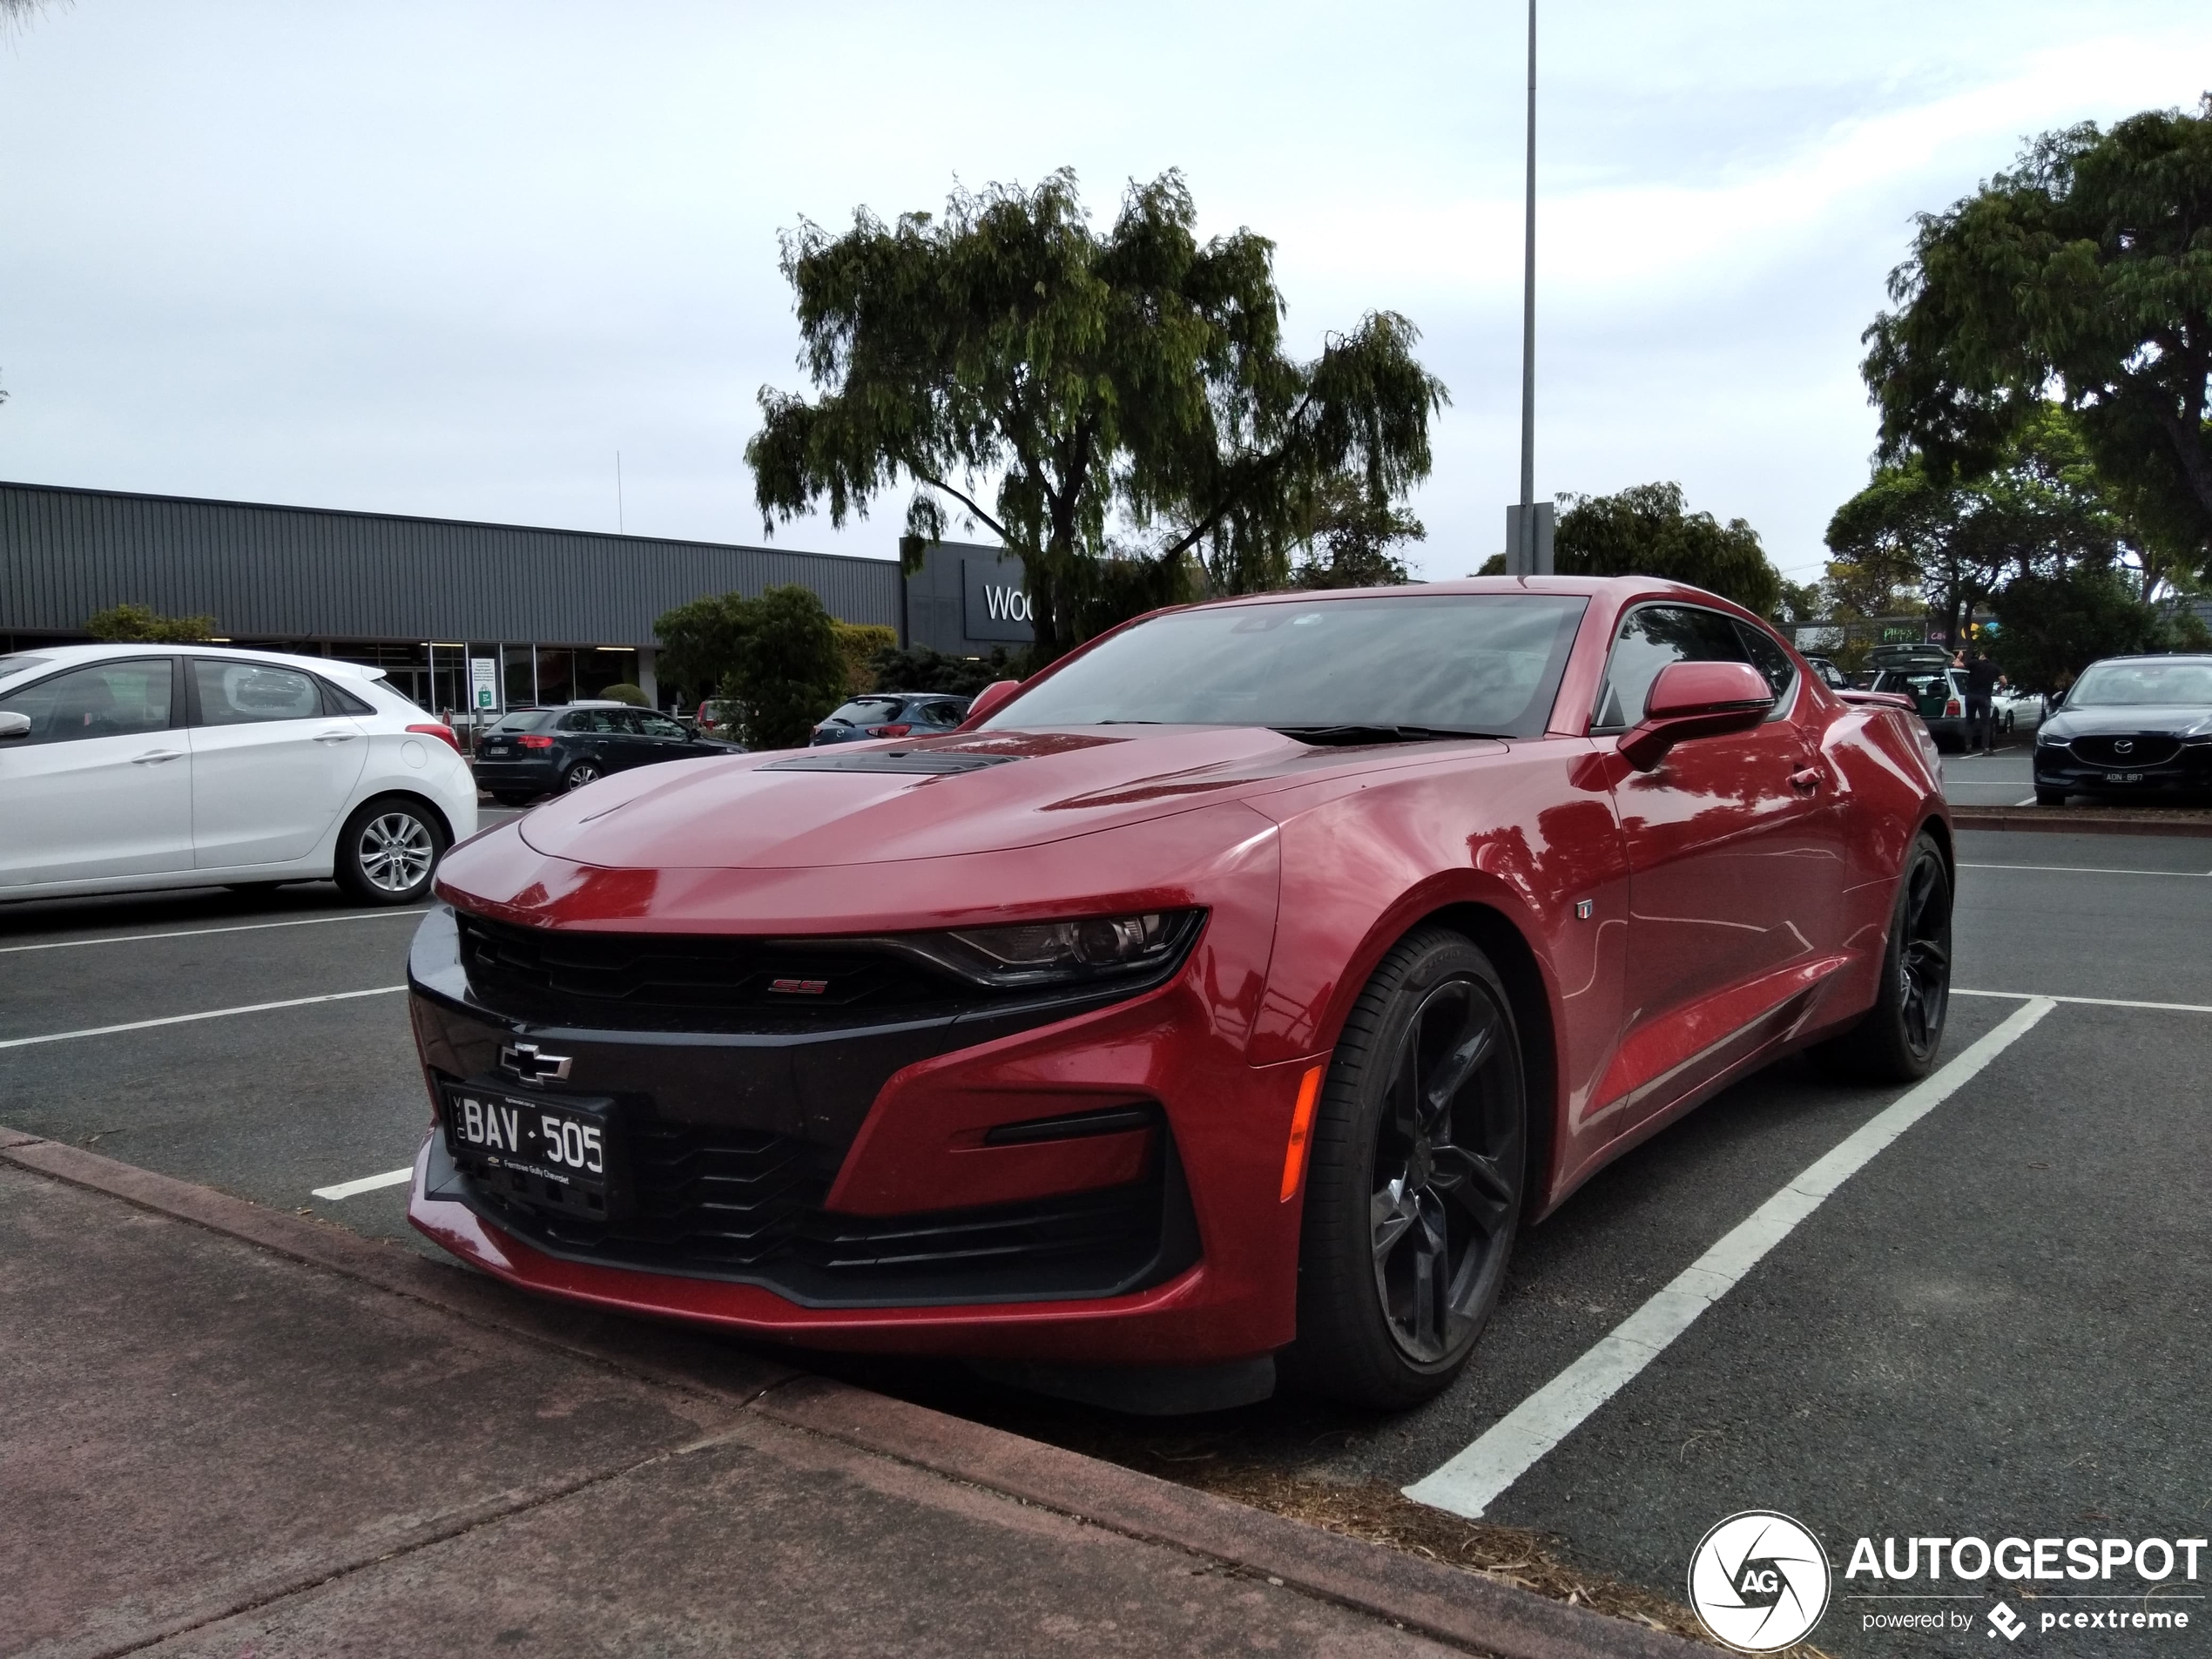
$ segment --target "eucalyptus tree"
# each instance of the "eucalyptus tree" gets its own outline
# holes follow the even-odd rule
[[[1881,414],[1883,460],[1898,465],[1919,455],[1932,479],[1970,479],[1989,470],[2017,433],[2054,398],[2075,417],[2096,465],[2155,542],[2188,548],[2200,568],[2212,559],[2212,93],[2196,112],[2145,111],[2102,132],[2093,123],[2045,135],[2028,146],[2013,172],[2000,173],[1943,213],[1921,215],[1912,253],[1889,280],[1894,305],[1869,327],[1863,373]]]
[[[1128,615],[1200,591],[1241,592],[1282,586],[1325,493],[1350,477],[1371,501],[1395,502],[1431,469],[1428,418],[1446,403],[1446,388],[1413,358],[1417,331],[1403,315],[1377,310],[1304,361],[1285,350],[1271,242],[1247,229],[1200,241],[1190,194],[1178,172],[1129,187],[1111,229],[1096,231],[1081,204],[1074,173],[1062,169],[1028,191],[1010,184],[953,192],[942,219],[913,212],[887,224],[863,208],[841,236],[805,221],[782,239],[782,269],[793,289],[812,397],[762,388],[763,426],[745,449],[767,526],[821,507],[840,525],[886,490],[910,487],[901,553],[911,567],[954,519],[987,529],[1023,560],[1042,662]]]

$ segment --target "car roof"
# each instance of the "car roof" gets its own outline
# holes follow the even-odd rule
[[[180,652],[265,661],[319,673],[364,682],[379,682],[387,678],[383,670],[341,659],[269,651],[233,645],[223,641],[190,642],[117,642],[55,645],[27,645],[6,655],[37,657],[42,669],[137,656],[173,656]]]

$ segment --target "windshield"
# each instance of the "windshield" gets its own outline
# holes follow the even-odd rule
[[[2114,662],[2094,665],[2087,671],[2064,700],[2067,708],[2159,705],[2212,705],[2212,660],[2196,659],[2164,662]]]
[[[1072,662],[985,723],[985,728],[1138,723],[1259,725],[1285,730],[1401,726],[1442,732],[1529,737],[1543,730],[1587,600],[1578,596],[1411,595],[1212,607],[1168,614],[1128,630]]]

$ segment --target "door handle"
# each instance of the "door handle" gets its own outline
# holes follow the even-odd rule
[[[326,732],[317,735],[314,740],[323,744],[331,744],[353,740],[359,734],[351,731],[338,730]]]
[[[132,758],[132,764],[137,765],[156,764],[181,757],[184,752],[165,750],[155,750],[144,752]]]
[[[1788,780],[1792,789],[1802,792],[1809,792],[1817,788],[1821,780],[1821,774],[1817,768],[1806,768],[1792,773]]]

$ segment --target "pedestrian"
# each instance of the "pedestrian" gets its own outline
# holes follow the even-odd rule
[[[1966,665],[1966,698],[1969,747],[1985,755],[1993,752],[1993,693],[2000,675],[1995,664],[1978,645],[1973,657]]]

